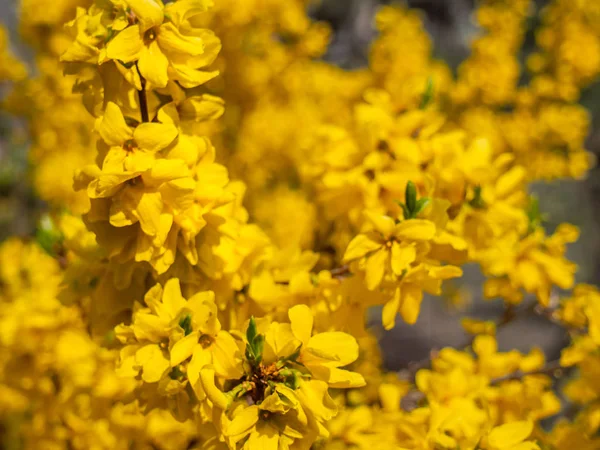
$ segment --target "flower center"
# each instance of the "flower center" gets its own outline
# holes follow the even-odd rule
[[[137,146],[136,142],[132,139],[128,139],[130,140],[125,141],[123,145],[123,149],[128,152],[130,152],[134,150]]]
[[[142,177],[140,176],[138,176],[134,178],[128,180],[127,183],[130,186],[137,186],[141,184],[142,184]]]
[[[212,344],[214,340],[213,339],[210,335],[206,334],[202,334],[199,339],[199,341],[200,345],[204,348],[208,348]]]
[[[144,37],[143,39],[145,44],[147,45],[156,40],[157,36],[157,31],[155,28],[151,28],[145,32]]]

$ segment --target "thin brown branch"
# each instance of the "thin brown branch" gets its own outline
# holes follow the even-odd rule
[[[538,375],[545,375],[550,376],[554,378],[560,378],[563,374],[565,372],[565,368],[562,367],[559,360],[558,360],[547,363],[545,366],[538,370],[529,372],[520,371],[520,370],[508,375],[496,378],[490,381],[490,385],[496,385],[505,381],[519,380],[527,376]]]
[[[352,275],[352,273],[350,270],[349,266],[346,264],[339,267],[330,270],[330,272],[333,278],[337,278],[339,279],[347,277]]]
[[[149,122],[149,115],[147,99],[146,90],[146,80],[141,74],[136,63],[136,69],[140,78],[141,86],[141,90],[138,90],[138,96],[140,108],[141,116],[141,122]]]

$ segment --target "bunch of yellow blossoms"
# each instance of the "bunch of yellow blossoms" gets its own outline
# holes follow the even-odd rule
[[[536,199],[527,193],[530,181],[583,177],[594,161],[583,147],[590,120],[577,98],[600,74],[600,11],[595,0],[554,0],[542,11],[536,51],[527,58],[528,77],[523,77],[519,61],[526,25],[535,12],[530,0],[481,0],[475,17],[482,30],[455,76],[445,63],[432,58],[432,45],[415,10],[384,6],[374,18],[378,34],[371,47],[367,68],[348,71],[322,61],[332,30],[307,16],[308,0],[21,0],[20,33],[34,51],[31,77],[9,49],[4,30],[0,35],[1,106],[27,125],[33,185],[48,207],[32,238],[11,238],[0,245],[0,447],[13,449],[316,450],[372,449],[591,450],[600,448],[600,291],[591,285],[575,285],[576,265],[565,257],[567,244],[578,240],[579,229],[566,223],[547,233]],[[464,329],[473,336],[462,348],[443,348],[398,374],[385,369],[374,329],[367,326],[369,313],[380,310],[382,327],[390,331],[399,320],[415,325],[425,296],[441,296],[447,280],[459,278],[468,263],[478,265],[485,276],[484,296],[504,300],[506,313],[497,322],[463,318]],[[537,314],[567,329],[570,341],[557,361],[547,361],[541,349],[500,351],[495,331],[522,314]]]

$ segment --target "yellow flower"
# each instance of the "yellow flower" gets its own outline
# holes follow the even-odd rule
[[[542,305],[547,306],[549,301],[551,289],[555,285],[563,289],[570,289],[574,283],[574,277],[577,266],[565,258],[566,244],[577,240],[579,233],[577,228],[568,224],[561,224],[552,236],[546,237],[542,229],[538,228],[529,235],[521,239],[517,235],[511,234],[498,243],[498,247],[493,248],[481,253],[481,261],[484,272],[500,278],[492,278],[487,281],[485,287],[485,295],[490,298],[501,296],[513,303],[519,303],[522,299],[522,290],[536,295],[538,300]]]
[[[220,49],[220,42],[210,30],[198,28],[191,30],[187,25],[190,18],[207,10],[211,3],[207,1],[195,1],[173,2],[163,6],[162,2],[154,0],[125,0],[129,20],[131,24],[123,29],[113,29],[115,36],[109,38],[104,55],[100,54],[99,63],[103,63],[105,59],[111,59],[123,64],[135,63],[141,76],[150,83],[149,87],[164,88],[169,81],[176,81],[186,88],[191,88],[204,83],[218,74],[218,72],[207,72],[200,69],[212,63]]]
[[[462,275],[462,270],[458,267],[449,265],[443,266],[431,266],[422,264],[408,270],[403,277],[399,280],[398,285],[393,290],[393,296],[384,306],[382,313],[382,324],[387,331],[395,326],[395,317],[399,312],[406,323],[413,324],[417,321],[423,296],[423,291],[436,295],[441,294],[441,281],[448,279],[458,277]]]
[[[117,338],[125,345],[121,351],[121,373],[130,376],[140,373],[143,381],[147,383],[155,383],[165,379],[167,375],[175,380],[181,379],[184,375],[201,399],[205,398],[199,379],[201,369],[208,364],[214,366],[218,375],[225,378],[236,378],[241,376],[241,361],[236,360],[239,349],[233,337],[222,329],[217,317],[217,310],[212,292],[199,292],[186,301],[182,296],[178,279],[170,279],[163,288],[159,284],[150,289],[144,299],[147,307],[138,306],[133,315],[132,324],[117,327]]]
[[[212,366],[207,365],[202,368],[200,378],[207,396],[214,406],[224,410],[220,423],[222,435],[233,449],[243,448],[252,449],[267,445],[275,449],[294,444],[309,446],[320,436],[327,436],[323,425],[337,413],[337,407],[327,392],[330,387],[359,387],[365,384],[361,375],[338,368],[352,363],[358,357],[358,345],[351,336],[339,332],[323,333],[312,335],[313,317],[308,307],[301,305],[289,310],[290,323],[271,322],[266,319],[256,321],[252,318],[247,326],[243,377],[236,380],[227,376],[224,385],[230,389],[222,393],[215,380],[216,372]]]
[[[320,379],[328,383],[330,387],[343,388],[359,387],[364,385],[365,381],[361,375],[339,368],[355,361],[358,357],[358,345],[355,338],[345,333],[337,332],[328,332],[312,335],[313,327],[313,314],[307,306],[299,305],[289,309],[290,326],[294,337],[299,340],[302,346],[297,361],[304,365],[310,372],[314,378]]]
[[[482,447],[488,450],[539,450],[540,447],[534,442],[526,440],[533,431],[533,423],[529,421],[518,421],[504,424],[493,428],[489,433],[486,439],[486,444]]]
[[[427,220],[417,219],[405,220],[397,223],[389,216],[367,213],[369,219],[373,226],[374,230],[357,236],[350,242],[344,256],[344,263],[360,259],[364,260],[365,274],[365,281],[368,288],[372,291],[380,285],[386,273],[391,274],[396,277],[402,276],[414,262],[428,250],[425,243],[434,237],[436,229],[434,223]]]

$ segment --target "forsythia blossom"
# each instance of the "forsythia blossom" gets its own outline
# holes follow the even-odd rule
[[[455,72],[436,58],[418,12],[399,6],[383,6],[374,17],[377,33],[364,68],[349,71],[325,62],[332,27],[309,17],[307,0],[20,0],[19,31],[33,51],[29,69],[15,57],[4,29],[0,27],[0,108],[18,118],[27,137],[32,184],[47,207],[33,236],[8,239],[0,244],[0,447],[17,449],[384,450],[594,450],[600,448],[600,290],[576,282],[577,265],[566,258],[567,245],[579,239],[579,229],[565,222],[550,233],[536,199],[528,193],[531,181],[584,177],[594,162],[584,146],[591,120],[577,99],[600,75],[600,11],[595,0],[552,0],[539,14],[535,48],[523,69],[518,61],[536,2],[481,0],[474,16],[479,26],[470,54]],[[446,294],[456,306],[465,288],[448,280],[461,278],[466,264],[477,265],[485,277],[483,296],[505,303],[499,320],[461,319],[470,339],[458,348],[444,347],[396,372],[383,364],[388,349],[379,349],[377,326],[390,331],[399,320],[418,328],[421,304]],[[536,315],[567,329],[569,342],[557,360],[548,361],[540,348],[502,351],[501,330],[523,315]],[[381,319],[373,330],[368,319],[373,308],[380,308]],[[403,346],[391,349],[402,359]],[[25,141],[16,131],[11,142]]]

